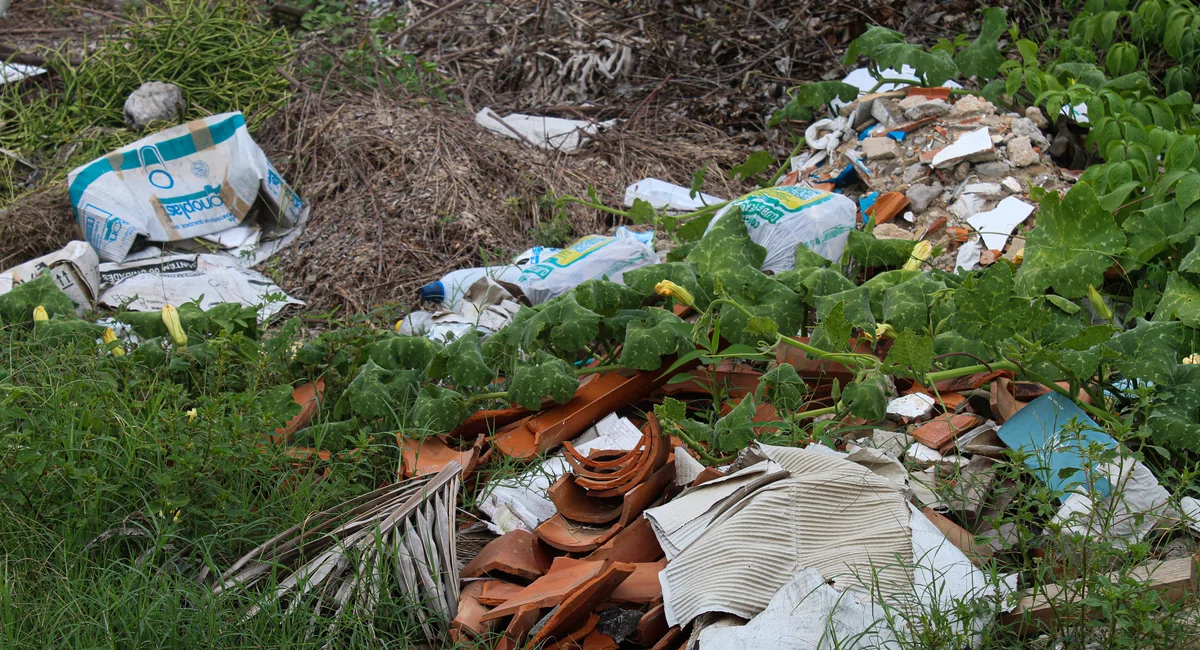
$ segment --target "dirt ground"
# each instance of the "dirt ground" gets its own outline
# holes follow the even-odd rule
[[[848,70],[838,62],[847,45],[869,23],[883,24],[923,41],[973,29],[975,4],[959,0],[839,0],[819,3],[626,0],[622,2],[569,2],[565,0],[379,2],[362,10],[376,16],[399,10],[407,12],[407,25],[387,37],[386,46],[435,64],[438,74],[450,81],[437,101],[404,92],[363,92],[306,79],[293,102],[254,136],[313,208],[307,231],[293,246],[264,265],[264,271],[312,308],[363,311],[388,302],[408,303],[422,284],[454,268],[500,262],[532,245],[557,243],[620,226],[604,213],[575,207],[557,216],[553,200],[564,193],[582,197],[593,186],[606,203],[619,207],[626,186],[649,175],[688,186],[694,171],[707,162],[706,193],[730,198],[750,188],[725,176],[754,150],[765,149],[781,159],[791,147],[787,130],[766,128],[767,119],[787,101],[787,89],[802,81],[839,78]],[[0,48],[26,52],[57,46],[82,55],[86,43],[122,26],[121,9],[102,0],[18,2],[0,24]],[[63,182],[36,185],[14,204],[0,208],[0,266],[9,266],[56,249],[77,235]],[[485,105],[497,110],[586,119],[618,119],[618,124],[572,155],[541,151],[475,126],[472,114]],[[333,51],[327,33],[296,30],[301,61],[314,50]],[[273,21],[299,28],[293,17],[275,11]]]

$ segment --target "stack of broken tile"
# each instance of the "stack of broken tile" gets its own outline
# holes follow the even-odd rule
[[[846,128],[834,155],[822,150],[796,157],[788,182],[838,191],[859,200],[865,221],[874,216],[877,238],[927,240],[946,251],[932,263],[948,271],[989,265],[1002,256],[1017,263],[1023,260],[1024,232],[1031,228],[1036,204],[1028,195],[1034,185],[1053,192],[1070,188],[1079,173],[1062,170],[1050,158],[1052,139],[1042,130],[1051,128],[1043,113],[1035,107],[1023,113],[1004,113],[988,101],[972,95],[955,97],[948,88],[910,88],[865,96],[841,108]]]

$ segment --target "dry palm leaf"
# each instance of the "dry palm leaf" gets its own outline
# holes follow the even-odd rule
[[[455,617],[459,595],[454,523],[462,467],[453,462],[437,474],[418,477],[356,497],[336,507],[314,515],[254,549],[222,574],[212,589],[217,595],[251,588],[275,575],[274,590],[246,613],[247,619],[273,603],[291,610],[311,606],[314,628],[319,616],[334,621],[329,630],[334,631],[340,616],[349,611],[369,620],[384,593],[389,591],[418,606],[418,621],[425,636],[434,644],[447,637],[446,623]]]

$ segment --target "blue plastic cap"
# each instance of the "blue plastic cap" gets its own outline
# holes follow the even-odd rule
[[[419,291],[419,296],[422,301],[437,302],[443,302],[445,298],[445,289],[442,281],[436,281],[423,286]]]

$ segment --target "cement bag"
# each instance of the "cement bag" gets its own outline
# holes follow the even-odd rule
[[[796,246],[802,243],[814,252],[832,261],[839,260],[845,249],[849,232],[855,228],[858,209],[855,202],[843,195],[796,186],[778,186],[754,191],[734,201],[720,210],[709,225],[708,230],[734,206],[740,207],[752,241],[766,248],[768,253],[760,270],[777,272],[794,269]]]
[[[249,135],[242,113],[228,113],[197,120],[156,133],[71,171],[68,178],[70,200],[85,239],[97,250],[102,261],[123,262],[138,236],[154,242],[169,242],[211,235],[240,225],[260,196],[280,227],[296,232],[307,218],[309,205],[290,188]]]
[[[604,278],[619,283],[624,272],[659,262],[654,249],[638,239],[632,231],[624,230],[617,233],[614,237],[595,235],[584,237],[538,264],[527,267],[519,277],[517,283],[532,304],[539,304],[564,293],[590,279]]]

